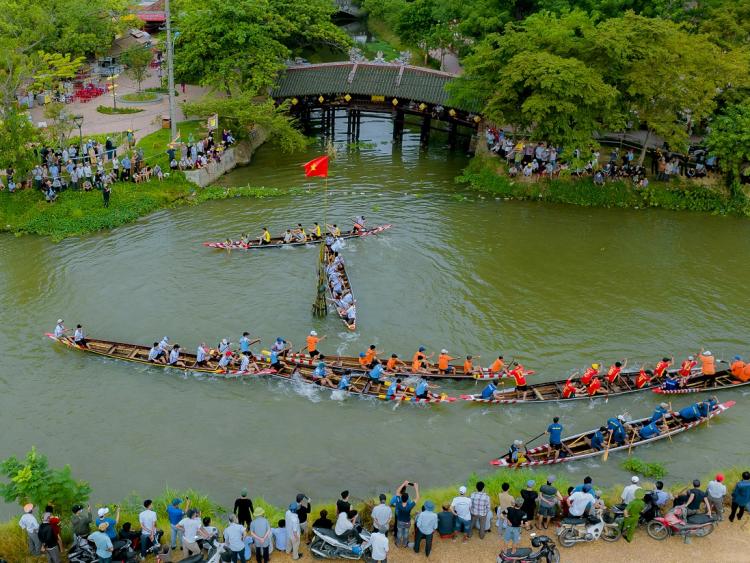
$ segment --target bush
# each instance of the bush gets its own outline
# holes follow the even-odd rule
[[[126,107],[115,108],[99,105],[96,110],[100,113],[109,115],[116,114],[133,114],[138,113],[143,111],[143,109]]]
[[[667,471],[663,464],[656,462],[648,463],[636,457],[632,457],[622,461],[622,467],[627,471],[645,476],[644,477],[656,479],[662,479],[667,475]]]
[[[145,102],[156,101],[159,97],[156,93],[152,92],[137,92],[125,94],[119,97],[124,101],[131,102]]]

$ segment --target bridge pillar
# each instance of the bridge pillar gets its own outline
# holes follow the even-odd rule
[[[457,143],[458,123],[454,121],[450,121],[449,140],[449,149],[456,149]]]
[[[404,123],[404,111],[400,109],[396,109],[395,112],[393,128],[393,140],[397,142],[401,141],[403,135]]]
[[[428,112],[424,116],[423,121],[421,126],[420,137],[420,146],[425,147],[429,144],[429,140],[431,125],[431,116]]]

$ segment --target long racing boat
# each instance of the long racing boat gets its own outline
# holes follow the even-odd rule
[[[324,273],[326,277],[326,285],[331,298],[332,304],[337,314],[349,331],[356,331],[356,316],[350,322],[345,310],[341,309],[336,305],[333,285],[330,278]],[[343,261],[343,259],[337,269],[344,292],[351,294],[352,304],[356,303],[351,284]],[[324,264],[327,268],[334,260],[334,253],[329,245],[324,245]]]
[[[86,337],[86,346],[80,346],[67,336],[57,337],[51,333],[45,333],[47,337],[73,349],[109,358],[153,366],[223,378],[247,378],[255,376],[268,376],[332,390],[337,388],[343,375],[342,373],[332,373],[328,377],[331,387],[321,385],[321,378],[315,376],[314,370],[306,366],[292,365],[282,362],[281,370],[275,370],[264,356],[254,355],[253,359],[260,370],[243,372],[232,369],[226,371],[220,368],[215,357],[209,357],[204,366],[196,365],[197,355],[185,352],[180,352],[180,359],[184,366],[172,366],[148,360],[150,347],[136,344],[131,344]],[[456,401],[455,397],[429,392],[425,398],[416,398],[414,387],[399,384],[394,381],[373,381],[364,374],[354,374],[349,377],[350,384],[344,392],[350,394],[371,397],[379,400],[420,404],[447,403]],[[397,385],[396,391],[388,392],[391,385]]]
[[[518,462],[512,462],[508,460],[507,456],[492,460],[490,464],[496,467],[506,468],[529,467],[567,462],[603,455],[605,451],[613,452],[631,448],[661,440],[697,427],[702,424],[709,426],[708,420],[721,414],[736,404],[734,400],[714,405],[707,417],[702,417],[686,423],[670,413],[665,415],[660,433],[650,438],[643,439],[639,434],[639,429],[651,422],[651,417],[625,422],[626,438],[624,445],[610,444],[608,448],[598,449],[593,449],[590,444],[590,439],[598,429],[591,430],[568,437],[562,439],[562,451],[567,454],[555,458],[554,451],[546,444],[529,449],[523,453],[519,452],[520,457]]]
[[[750,381],[743,381],[735,377],[728,371],[720,371],[714,376],[692,377],[688,379],[683,387],[679,387],[675,389],[667,389],[663,385],[652,388],[653,392],[664,395],[683,394],[702,392],[712,392],[716,390],[730,389],[742,386],[749,385]]]
[[[282,237],[273,237],[267,244],[260,244],[258,240],[252,240],[245,242],[240,240],[220,242],[203,242],[203,246],[217,249],[234,250],[243,250],[262,249],[286,247],[297,246],[304,246],[310,244],[319,244],[323,242],[326,236],[316,239],[310,239],[303,241],[295,241],[285,243]],[[347,231],[342,233],[338,238],[344,239],[359,238],[378,234],[392,227],[392,224],[384,224],[369,229],[365,229],[360,232]]]

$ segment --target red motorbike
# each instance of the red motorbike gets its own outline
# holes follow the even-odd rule
[[[663,540],[671,536],[681,536],[686,537],[690,536],[703,537],[708,535],[713,532],[716,526],[716,519],[712,516],[705,514],[697,514],[690,516],[686,516],[687,510],[686,506],[678,506],[669,511],[666,515],[657,517],[647,525],[647,531],[650,537],[657,540]]]

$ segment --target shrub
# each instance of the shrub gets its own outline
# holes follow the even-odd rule
[[[632,457],[622,461],[622,466],[624,470],[642,475],[645,477],[655,479],[662,479],[667,475],[667,471],[663,464],[656,462],[648,463],[636,457]]]
[[[96,108],[99,113],[111,115],[114,114],[133,114],[138,113],[143,111],[143,109],[126,107],[114,108],[100,105]]]

